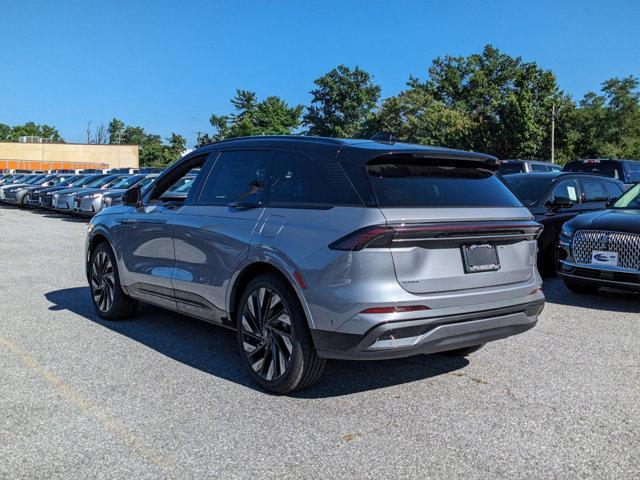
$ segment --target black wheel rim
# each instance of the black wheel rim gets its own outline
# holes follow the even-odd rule
[[[241,318],[241,330],[244,353],[254,371],[263,378],[270,381],[275,380],[286,372],[290,362],[293,351],[293,335],[289,312],[285,304],[277,293],[265,287],[259,287],[248,296],[244,306]]]
[[[101,251],[95,255],[91,266],[90,280],[93,298],[98,309],[102,312],[107,312],[113,303],[115,291],[115,277],[112,263],[109,257],[106,253]]]

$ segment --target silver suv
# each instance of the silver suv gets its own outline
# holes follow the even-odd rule
[[[532,329],[545,302],[536,265],[536,238],[542,228],[496,176],[497,160],[488,155],[391,142],[287,136],[283,137],[252,137],[223,141],[195,150],[167,170],[146,191],[134,186],[123,195],[122,204],[105,209],[91,220],[86,243],[87,276],[96,310],[106,320],[131,316],[141,300],[236,330],[241,360],[257,383],[269,391],[284,393],[310,386],[320,377],[327,359],[386,359],[438,352],[464,355],[489,342]],[[186,195],[173,192],[169,188],[196,168],[200,169]]]

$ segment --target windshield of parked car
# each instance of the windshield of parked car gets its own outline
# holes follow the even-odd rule
[[[71,187],[79,187],[85,184],[91,177],[84,176],[80,176],[80,177],[76,179],[69,183],[70,188]]]
[[[89,188],[98,188],[112,181],[114,177],[110,177],[108,176],[106,177],[100,177],[94,180],[87,184],[88,189]]]
[[[613,208],[634,209],[640,209],[640,184],[637,184],[620,197],[613,205]]]
[[[174,184],[168,191],[177,192],[188,192],[191,187],[192,184],[195,179],[195,177],[184,177]]]
[[[30,184],[30,185],[38,183],[43,179],[45,178],[45,175],[36,175],[23,182],[26,184]]]
[[[585,161],[578,161],[568,162],[563,169],[564,171],[577,172],[584,172],[598,174],[617,179],[623,179],[623,175],[620,162],[601,160],[587,160]]]
[[[531,206],[537,203],[542,196],[547,190],[550,183],[550,179],[537,177],[533,176],[525,178],[520,176],[514,177],[505,176],[504,178],[509,187],[524,204]]]
[[[127,189],[138,182],[145,176],[142,175],[137,175],[133,176],[127,177],[120,179],[111,185],[110,188],[117,189]]]
[[[380,207],[506,207],[521,206],[521,204],[511,191],[489,170],[482,168],[480,162],[441,159],[391,158],[380,157],[366,164],[370,182]]]

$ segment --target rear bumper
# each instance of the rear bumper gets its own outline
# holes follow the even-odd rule
[[[320,330],[312,330],[312,335],[319,356],[326,358],[358,360],[366,360],[400,358],[421,354],[428,354],[468,347],[504,338],[524,332],[534,327],[544,306],[544,299],[515,306],[466,314],[386,323],[382,323],[373,327],[363,335],[332,332]]]

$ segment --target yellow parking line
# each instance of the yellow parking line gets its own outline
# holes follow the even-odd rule
[[[135,436],[101,409],[89,401],[70,385],[49,371],[43,368],[37,360],[15,343],[4,337],[0,336],[0,344],[18,356],[27,367],[35,371],[40,378],[53,387],[60,393],[77,406],[82,412],[91,416],[96,419],[124,443],[128,447],[149,462],[162,468],[172,467],[173,463],[165,454],[145,444],[143,440]]]

